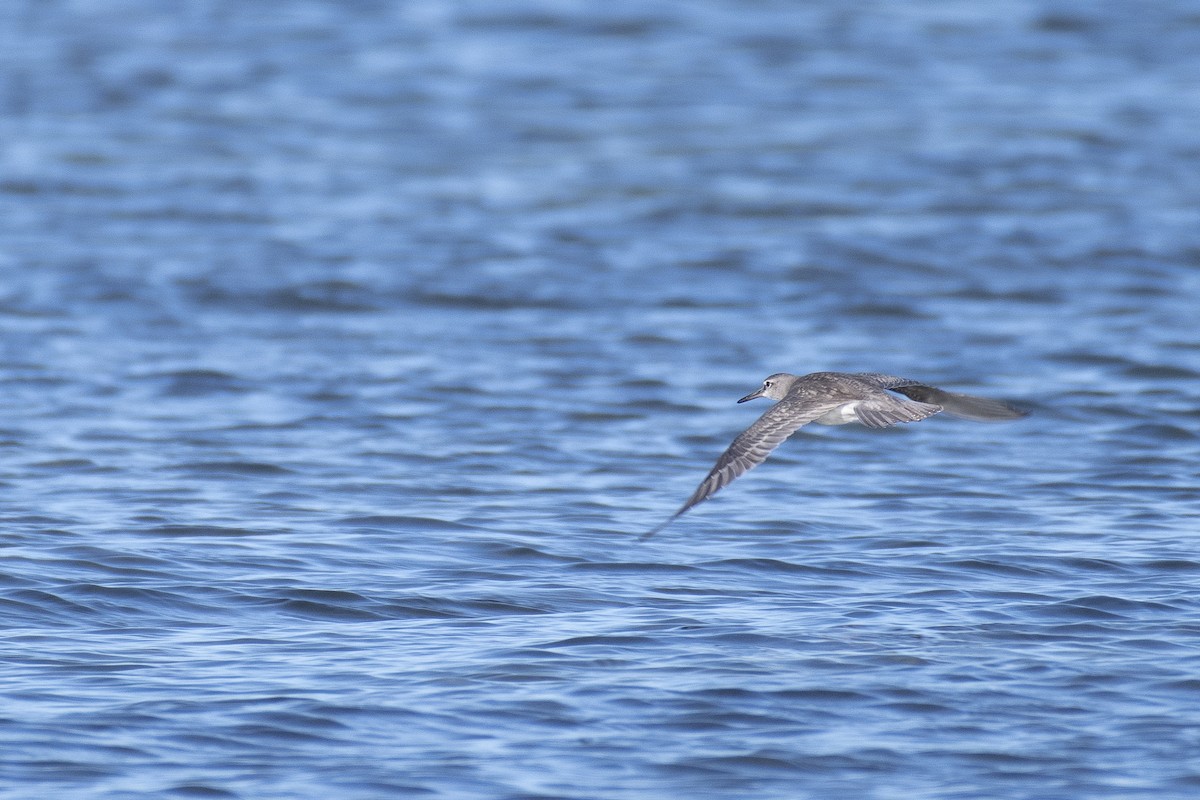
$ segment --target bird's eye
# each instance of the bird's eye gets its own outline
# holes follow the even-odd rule
[[[764,388],[768,388],[773,385],[771,381],[764,381]]]

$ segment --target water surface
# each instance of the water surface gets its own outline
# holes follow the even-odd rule
[[[1197,556],[1200,379],[1198,223],[1200,19],[1189,4],[942,3],[624,2],[317,3],[27,2],[0,11],[0,378],[7,413],[0,427],[1,794],[6,797],[457,798],[1188,798],[1200,791],[1200,560]],[[1025,404],[1034,416],[1009,426],[940,419],[878,432],[853,426],[802,430],[765,464],[645,544],[635,537],[677,509],[728,442],[767,406],[733,403],[773,371],[883,371]]]

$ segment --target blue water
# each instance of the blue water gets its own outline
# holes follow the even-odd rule
[[[676,2],[60,2],[12,0],[0,12],[0,790],[2,798],[746,798],[790,800],[1177,798],[1200,797],[1200,17],[1193,3],[680,1]],[[764,465],[644,544],[635,538],[678,508],[729,441],[767,406],[733,403],[773,371],[883,371],[1023,404],[1035,413],[1017,424],[985,425],[940,418],[877,432],[856,426],[803,429]]]

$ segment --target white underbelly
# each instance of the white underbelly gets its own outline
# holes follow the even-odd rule
[[[818,424],[827,425],[841,425],[853,422],[860,422],[856,411],[860,401],[853,401],[842,405],[828,412],[814,421]]]

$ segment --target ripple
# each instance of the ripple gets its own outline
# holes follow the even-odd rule
[[[166,796],[173,796],[183,798],[235,798],[239,796],[235,793],[218,787],[197,783],[187,783],[162,789]]]
[[[1125,372],[1129,377],[1154,380],[1194,380],[1200,377],[1200,371],[1195,370],[1175,365],[1158,365],[1137,364],[1126,367]]]
[[[203,369],[188,369],[148,375],[163,384],[162,395],[169,397],[201,397],[228,394],[239,394],[250,390],[245,381],[235,375],[222,371]]]
[[[268,463],[244,461],[201,461],[178,464],[174,467],[175,471],[193,473],[200,475],[230,475],[253,476],[276,476],[293,474],[293,470],[277,465]]]
[[[977,559],[966,559],[947,562],[943,566],[955,569],[964,569],[998,575],[1036,578],[1055,574],[1055,570],[1043,569],[1036,569],[1012,563],[991,560]]]
[[[413,529],[451,531],[464,531],[473,530],[472,526],[453,521],[428,517],[422,517],[388,514],[365,515],[345,517],[338,520],[339,525],[372,530]]]
[[[141,533],[151,536],[176,537],[243,537],[259,535],[264,532],[244,528],[213,525],[189,524],[176,524],[155,525],[144,529]]]

